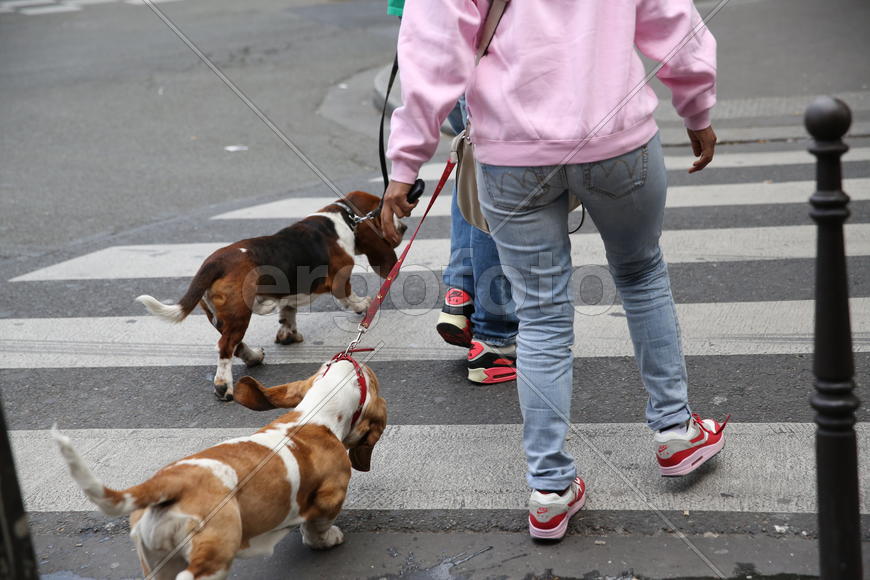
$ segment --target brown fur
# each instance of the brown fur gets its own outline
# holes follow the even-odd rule
[[[243,341],[258,299],[279,299],[294,295],[320,295],[328,292],[340,300],[354,296],[350,281],[355,259],[339,245],[339,235],[331,234],[325,238],[327,261],[314,269],[323,272],[309,280],[301,281],[296,279],[299,267],[288,273],[279,264],[308,264],[306,260],[286,256],[289,236],[323,236],[322,216],[310,216],[298,223],[310,222],[310,227],[293,230],[286,228],[274,235],[243,240],[217,250],[206,259],[193,279],[186,293],[179,303],[177,322],[184,318],[199,304],[221,336],[218,342],[219,358],[228,361],[238,355],[249,367],[262,363],[263,354],[249,348]],[[395,248],[384,239],[379,217],[362,223],[354,231],[354,252],[365,255],[373,269],[385,278],[397,260]],[[281,327],[274,341],[283,345],[301,342],[303,337],[295,328],[296,306],[290,305],[280,308]],[[381,199],[360,190],[348,194],[343,200],[360,216],[377,208]],[[214,381],[216,394],[223,399],[231,399],[235,394],[229,367],[221,374],[220,367]],[[340,215],[341,207],[331,203],[319,212]],[[296,239],[303,248],[305,241]],[[290,291],[300,287],[305,291]]]
[[[183,459],[215,460],[235,471],[238,483],[233,493],[227,489],[223,480],[206,466],[173,463],[160,470],[145,482],[124,490],[112,490],[103,486],[103,497],[111,507],[130,513],[131,534],[136,541],[143,572],[147,575],[177,545],[175,541],[192,533],[191,537],[157,574],[155,578],[172,578],[185,569],[196,578],[221,577],[226,574],[239,551],[251,548],[253,539],[267,537],[301,521],[304,541],[315,548],[329,547],[341,541],[341,532],[335,528],[332,543],[316,543],[330,532],[345,500],[354,454],[358,449],[369,458],[386,425],[386,402],[380,397],[378,379],[368,367],[363,367],[368,390],[364,412],[342,441],[330,428],[315,421],[317,416],[304,423],[300,412],[290,410],[260,429],[258,433],[281,430],[287,438],[287,447],[299,467],[299,488],[292,490],[283,460],[266,446],[250,441],[220,443]],[[249,377],[240,380],[241,391],[251,395],[252,409],[297,406],[322,377],[318,375],[267,389]],[[176,525],[165,546],[155,546],[147,542],[166,537],[157,531]],[[350,417],[356,409],[356,405],[338,412],[340,417]],[[299,510],[294,513],[291,498],[295,498]],[[236,399],[241,404],[249,400],[247,396]]]

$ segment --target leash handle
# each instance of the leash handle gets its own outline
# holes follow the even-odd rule
[[[425,189],[425,182],[421,179],[417,178],[412,187],[409,191],[406,197],[407,201],[412,204],[417,202],[423,194]]]
[[[433,193],[427,206],[413,234],[373,300],[359,326],[361,333],[365,332],[369,327],[387,294],[401,267],[412,245],[420,230],[423,223],[433,206],[438,196],[444,187],[455,165],[454,161],[448,161],[437,186]],[[422,180],[418,179],[412,189],[411,193],[415,192]],[[420,187],[418,198],[422,193],[422,187]]]

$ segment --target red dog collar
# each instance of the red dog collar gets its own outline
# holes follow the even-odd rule
[[[351,355],[352,353],[359,352],[373,351],[373,348],[361,348],[357,349],[351,349],[347,351],[336,354],[327,365],[327,371],[324,372],[324,377],[332,363],[344,360],[351,362],[355,370],[360,388],[360,399],[357,407],[351,419],[350,428],[353,429],[360,416],[367,397],[367,382],[362,367]]]

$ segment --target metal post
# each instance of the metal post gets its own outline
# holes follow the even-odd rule
[[[819,97],[806,109],[805,124],[813,139],[808,151],[817,157],[817,190],[810,199],[812,219],[818,224],[816,279],[815,338],[814,370],[816,391],[810,402],[817,412],[815,419],[817,424],[816,451],[820,568],[820,577],[824,580],[861,580],[862,568],[856,433],[854,429],[855,415],[859,402],[854,393],[854,371],[843,224],[850,214],[848,207],[849,197],[842,191],[840,158],[849,148],[842,140],[851,123],[851,113],[845,102],[829,97]]]
[[[18,483],[1,401],[0,402],[0,577],[18,580],[37,580],[38,573],[24,508]]]

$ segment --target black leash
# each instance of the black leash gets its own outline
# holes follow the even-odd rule
[[[380,122],[379,131],[379,157],[382,176],[384,184],[384,192],[388,188],[389,182],[386,159],[384,138],[386,114],[389,101],[389,97],[398,73],[398,53],[396,53],[393,63],[385,95]],[[424,194],[425,182],[421,179],[417,179],[413,185],[406,198],[409,203],[414,203]],[[383,203],[383,197],[381,203]]]

